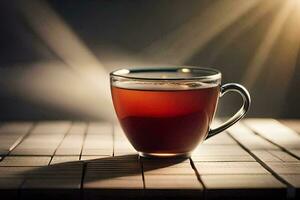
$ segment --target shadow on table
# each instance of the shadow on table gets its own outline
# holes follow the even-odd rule
[[[130,178],[138,174],[142,179],[142,170],[144,172],[166,167],[186,161],[186,158],[166,159],[141,158],[137,155],[121,155],[123,156],[103,157],[103,158],[78,161],[66,162],[39,167],[24,167],[24,171],[20,171],[21,176],[26,178],[22,188],[45,188],[49,187],[64,188],[78,188],[82,187],[82,183],[87,184],[91,182],[99,181],[108,179],[123,178]],[[142,166],[147,163],[147,168]]]
[[[22,199],[83,199],[98,198],[100,194],[100,198],[111,198],[112,196],[133,199],[143,196],[143,186],[142,172],[144,172],[167,167],[188,160],[183,158],[169,159],[153,159],[141,158],[136,155],[121,155],[123,156],[106,157],[81,161],[76,161],[60,163],[41,167],[19,167],[25,170],[18,171],[18,176],[22,176],[25,180],[22,185],[19,196]],[[148,167],[143,167],[145,163]],[[86,188],[83,193],[82,188]]]

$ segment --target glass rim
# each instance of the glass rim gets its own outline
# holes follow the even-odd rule
[[[115,70],[110,73],[110,77],[116,77],[134,80],[142,80],[157,81],[172,80],[176,81],[185,80],[183,81],[192,80],[202,80],[209,81],[220,80],[221,78],[221,73],[219,70],[211,68],[206,67],[186,66],[171,66],[167,67],[167,66],[162,67],[158,66],[154,67],[150,67],[144,66],[145,67],[137,68],[123,68]],[[213,74],[206,75],[202,75],[190,77],[138,77],[130,76],[127,74],[137,73],[166,72],[172,72],[176,73],[181,72],[189,72],[193,73],[193,70],[202,71],[207,73],[211,73]]]

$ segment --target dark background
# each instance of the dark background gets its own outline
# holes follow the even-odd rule
[[[109,119],[113,111],[109,99],[107,75],[111,70],[125,66],[158,65],[186,65],[214,67],[223,72],[223,83],[234,82],[244,84],[250,91],[253,101],[248,117],[300,118],[300,55],[299,51],[300,25],[300,7],[287,5],[286,1],[274,0],[258,1],[228,0],[199,0],[121,1],[98,1],[94,0],[68,1],[54,0],[56,1],[0,1],[0,120],[76,119],[85,120]],[[241,101],[237,94],[221,98],[218,116],[228,116],[236,110]]]

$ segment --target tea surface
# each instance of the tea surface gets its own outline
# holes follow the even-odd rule
[[[112,86],[112,96],[115,109],[121,125],[127,137],[137,151],[147,153],[184,153],[189,152],[195,148],[206,136],[209,126],[214,115],[219,94],[219,86],[212,87],[200,88],[188,90],[153,90],[129,89]]]

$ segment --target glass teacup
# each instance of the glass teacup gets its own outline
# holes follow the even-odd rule
[[[206,139],[215,135],[226,129],[238,121],[245,115],[249,108],[251,102],[249,93],[243,86],[233,83],[229,83],[221,86],[221,73],[217,70],[209,68],[193,67],[174,67],[170,68],[121,69],[110,73],[112,98],[115,110],[120,123],[128,139],[141,156],[148,157],[166,157],[179,156],[188,157],[198,144]],[[230,91],[234,91],[239,93],[243,99],[243,105],[237,113],[227,121],[215,129],[209,128],[214,117],[219,97]]]

